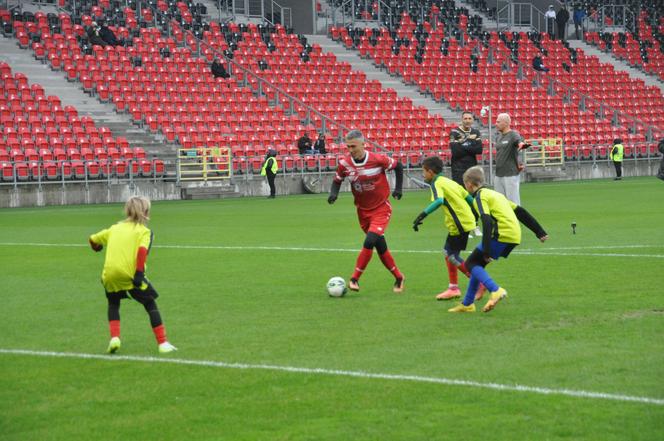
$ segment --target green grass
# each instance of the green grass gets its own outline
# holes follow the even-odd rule
[[[521,203],[541,221],[552,238],[543,245],[525,228],[523,244],[508,258],[487,267],[496,281],[507,288],[511,297],[489,314],[455,315],[445,312],[451,304],[433,299],[447,284],[447,275],[439,252],[445,237],[440,213],[429,216],[418,234],[410,229],[412,220],[428,202],[428,192],[409,192],[394,204],[394,215],[386,236],[398,264],[407,277],[406,294],[391,293],[392,279],[375,255],[361,282],[362,291],[336,300],[325,295],[324,284],[333,275],[349,276],[363,238],[349,193],[329,207],[323,195],[207,201],[154,202],[151,225],[156,240],[148,264],[148,275],[160,293],[159,304],[170,339],[181,350],[165,358],[360,371],[379,374],[409,375],[664,399],[664,288],[664,186],[654,178],[523,185]],[[664,440],[664,405],[362,377],[121,360],[62,358],[0,353],[0,440],[486,440]],[[0,284],[2,288],[0,348],[103,355],[108,341],[105,300],[99,279],[104,256],[85,247],[88,235],[122,218],[121,204],[0,210]],[[143,307],[125,300],[122,305],[122,355],[157,358],[156,347]],[[571,235],[571,221],[577,222],[577,235]],[[81,246],[26,245],[43,243]],[[325,251],[293,248],[337,249]]]

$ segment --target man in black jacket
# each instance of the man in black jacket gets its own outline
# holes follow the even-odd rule
[[[450,133],[450,139],[452,179],[456,182],[463,186],[463,175],[466,170],[473,166],[477,165],[476,155],[482,154],[482,144],[481,135],[478,129],[472,127],[474,120],[473,116],[470,112],[466,111],[462,113],[462,124],[457,128],[452,129]]]
[[[564,4],[559,10],[556,15],[556,22],[558,30],[558,36],[561,41],[565,41],[566,37],[567,24],[568,23],[570,15]]]

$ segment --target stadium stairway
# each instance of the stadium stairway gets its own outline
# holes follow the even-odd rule
[[[162,135],[153,136],[144,129],[131,124],[131,114],[117,114],[112,103],[101,103],[94,97],[89,96],[83,91],[79,82],[67,82],[62,71],[52,71],[47,64],[43,64],[34,58],[32,52],[18,47],[15,40],[0,36],[0,60],[8,63],[14,71],[24,73],[31,83],[38,83],[43,87],[46,95],[56,95],[60,97],[63,106],[70,105],[75,106],[81,116],[88,116],[92,118],[97,126],[104,126],[110,128],[114,137],[125,137],[129,143],[131,147],[142,147],[145,151],[148,159],[155,157],[164,160],[166,177],[175,176],[177,145],[162,142]]]
[[[620,70],[628,73],[630,77],[643,80],[647,86],[654,86],[659,88],[664,94],[664,85],[654,77],[628,65],[629,64],[615,58],[610,54],[606,53],[591,45],[579,40],[569,40],[568,42],[571,47],[578,49],[582,49],[587,55],[597,57],[600,62],[612,64],[616,70]]]
[[[381,70],[374,66],[371,60],[366,60],[360,57],[359,52],[347,49],[341,44],[336,42],[325,35],[307,35],[307,40],[312,44],[319,44],[324,52],[330,52],[334,54],[339,62],[348,62],[351,66],[353,70],[358,70],[363,71],[366,75],[368,80],[377,80],[382,84],[383,88],[389,88],[394,89],[399,97],[406,97],[412,100],[414,106],[424,106],[430,114],[439,115],[448,123],[461,122],[461,112],[452,110],[449,106],[443,105],[424,95],[420,92],[416,86],[404,84],[401,78],[397,76],[392,76],[386,72]]]

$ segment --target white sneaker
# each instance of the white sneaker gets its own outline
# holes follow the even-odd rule
[[[110,341],[107,349],[107,353],[112,354],[116,352],[120,349],[121,345],[121,341],[119,337],[112,337]]]
[[[473,234],[477,237],[482,237],[483,235],[481,231],[477,226],[473,231]]]
[[[159,353],[170,353],[178,350],[177,349],[177,348],[167,341],[158,345]]]

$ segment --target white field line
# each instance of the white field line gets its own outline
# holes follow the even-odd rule
[[[627,248],[664,248],[664,247],[656,245],[627,245],[625,246],[599,246],[559,248],[521,249],[516,250],[511,254],[520,255],[557,256],[584,256],[607,257],[621,257],[664,258],[664,254],[641,254],[619,253],[603,253],[587,252],[583,253],[571,252],[559,252],[566,250],[572,251],[577,250],[612,249],[620,250]],[[154,248],[171,249],[227,250],[250,251],[278,251],[311,252],[340,252],[357,253],[358,249],[338,248],[298,247],[268,246],[232,246],[210,245],[155,245]],[[63,247],[87,247],[90,245],[85,244],[30,243],[0,242],[0,246]],[[395,253],[414,254],[440,254],[441,250],[402,250],[394,249],[390,251]]]
[[[487,383],[438,377],[430,377],[415,375],[385,374],[360,371],[353,371],[319,368],[313,368],[259,364],[231,363],[207,360],[192,360],[173,358],[163,358],[144,356],[105,355],[80,353],[26,350],[22,349],[0,349],[0,354],[17,355],[40,357],[87,359],[107,361],[120,361],[150,363],[159,363],[231,369],[252,370],[263,370],[305,374],[338,376],[395,381],[409,381],[421,383],[428,383],[503,391],[531,393],[545,395],[560,395],[569,397],[649,404],[660,406],[664,405],[664,399],[647,397],[567,389],[561,389],[538,387],[513,384]]]

